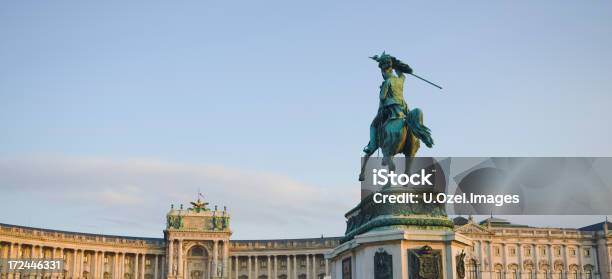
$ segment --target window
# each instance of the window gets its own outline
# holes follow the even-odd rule
[[[554,254],[557,256],[561,256],[561,251],[560,247],[555,247],[554,250]]]
[[[510,248],[509,250],[510,256],[516,256],[516,248]]]
[[[247,268],[247,261],[243,260],[239,262],[241,263],[240,264],[241,268]]]
[[[494,249],[494,255],[496,256],[500,256],[500,248],[499,246],[495,246]]]
[[[286,268],[287,266],[287,260],[283,259],[284,260],[280,260],[280,267],[282,268]]]
[[[576,255],[576,249],[572,248],[570,248],[569,251],[569,253],[571,257],[575,257]]]
[[[260,268],[267,268],[267,262],[268,261],[264,260],[259,262]]]
[[[109,260],[109,258],[110,257],[106,256],[104,258],[104,264],[108,264]]]
[[[540,253],[542,256],[546,256],[547,254],[547,252],[546,247],[540,247]]]
[[[530,247],[526,247],[525,250],[525,255],[527,256],[531,256],[531,249]]]
[[[590,257],[590,248],[585,248],[584,251],[584,256],[586,257]]]
[[[146,267],[150,267],[151,265],[151,260],[150,259],[146,259],[145,262]]]
[[[83,260],[85,264],[89,263],[89,255],[85,255],[83,259]]]

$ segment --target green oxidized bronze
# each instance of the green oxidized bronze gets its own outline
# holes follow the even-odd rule
[[[209,203],[203,201],[198,197],[197,201],[193,202],[191,202],[192,206],[193,207],[188,210],[190,210],[197,212],[206,211],[210,210],[206,207]]]
[[[403,90],[406,74],[413,74],[412,68],[398,59],[383,52],[381,56],[376,55],[370,58],[377,61],[383,78],[379,93],[379,106],[378,111],[370,126],[370,141],[364,149],[364,157],[359,178],[360,182],[365,179],[364,174],[368,159],[374,152],[380,148],[383,154],[383,164],[388,166],[389,170],[396,170],[392,158],[397,154],[401,153],[409,158],[414,157],[420,146],[421,140],[427,147],[432,147],[434,143],[429,128],[423,125],[423,112],[417,108],[410,110],[404,99]],[[410,160],[406,160],[406,170],[409,170]]]
[[[183,227],[183,217],[181,216],[176,216],[170,215],[168,216],[167,217],[167,227],[170,228],[179,229]]]
[[[372,197],[376,192],[365,198],[353,209],[344,215],[347,219],[347,226],[344,237],[341,242],[351,240],[355,236],[371,230],[375,230],[395,228],[407,229],[409,228],[421,230],[451,230],[454,226],[453,222],[448,219],[445,209],[444,204],[432,203],[425,203],[423,200],[423,195],[428,190],[409,189],[405,187],[394,187],[383,189],[380,193],[388,195],[400,195],[410,193],[419,194],[418,203],[398,203],[394,204],[384,203],[375,203]]]
[[[365,180],[364,174],[368,159],[374,152],[380,148],[383,154],[383,165],[388,166],[389,171],[396,170],[392,159],[397,154],[401,153],[405,155],[405,172],[409,172],[414,157],[422,142],[429,147],[433,147],[433,140],[429,129],[423,123],[423,113],[418,108],[410,109],[404,99],[403,90],[406,74],[414,75],[411,67],[398,59],[383,52],[383,55],[371,57],[377,62],[384,79],[380,87],[378,112],[370,126],[370,141],[364,149],[365,154],[362,163],[359,181]],[[341,242],[349,241],[357,235],[374,230],[385,230],[392,229],[404,230],[408,229],[427,230],[452,230],[454,224],[447,217],[444,204],[428,203],[423,200],[424,194],[435,194],[432,189],[400,187],[384,187],[381,191],[371,194],[363,199],[360,204],[346,214],[347,226],[344,237]],[[396,195],[405,195],[410,193],[417,194],[417,203],[376,203],[373,198],[375,194]]]

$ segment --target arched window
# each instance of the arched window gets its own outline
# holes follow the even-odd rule
[[[496,264],[494,267],[495,273],[495,279],[504,279],[503,268],[504,267],[500,264]]]
[[[563,265],[561,263],[557,263],[556,265],[555,263],[554,271],[553,275],[554,279],[563,279]]]
[[[541,272],[544,276],[545,279],[548,279],[550,276],[550,266],[548,264],[544,263],[540,263],[540,268]]]
[[[593,266],[589,264],[588,264],[584,266],[585,275],[585,279],[590,279],[594,278],[592,276]]]
[[[576,265],[571,265],[569,268],[569,274],[568,279],[580,279],[578,271],[578,266]]]
[[[510,278],[508,279],[520,279],[519,276],[518,270],[518,266],[515,264],[511,264],[507,267],[509,268]]]
[[[533,264],[529,261],[525,264],[524,265],[525,273],[527,274],[527,278],[530,279],[536,279],[533,268]]]

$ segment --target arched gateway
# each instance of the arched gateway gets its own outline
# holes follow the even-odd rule
[[[187,270],[188,278],[193,279],[208,279],[209,277],[211,268],[210,267],[212,263],[211,262],[207,252],[204,247],[199,245],[195,245],[189,249],[187,253]]]
[[[168,264],[170,268],[169,279],[208,279],[227,278],[229,253],[229,238],[231,234],[229,226],[229,215],[225,208],[221,211],[215,206],[214,210],[208,209],[205,202],[198,199],[190,209],[183,209],[182,205],[179,209],[172,208],[167,215],[167,226],[164,232],[168,251]]]

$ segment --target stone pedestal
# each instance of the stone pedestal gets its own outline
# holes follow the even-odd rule
[[[459,279],[455,271],[457,255],[470,244],[468,239],[459,234],[453,232],[453,222],[447,218],[443,204],[425,204],[424,202],[412,204],[376,204],[371,196],[366,198],[355,208],[346,214],[347,222],[347,229],[342,243],[326,256],[330,261],[331,278],[336,279]],[[381,190],[381,194],[392,195],[402,195],[407,193],[420,194],[421,200],[424,190],[412,189],[401,187]]]
[[[326,256],[330,259],[332,279],[344,279],[343,272],[346,276],[347,262],[349,260],[351,279],[388,279],[418,279],[422,278],[433,279],[458,279],[455,270],[455,258],[469,244],[468,239],[449,230],[410,230],[395,229],[369,232],[356,236],[351,240],[340,245]],[[410,254],[419,251],[425,247],[430,247],[432,252],[440,255],[438,266],[428,266],[438,270],[438,276],[429,276],[426,271],[424,276],[415,276],[414,272],[418,272],[418,266],[411,262]],[[391,255],[384,260],[390,261],[391,269],[391,276],[386,276],[388,268],[387,262],[381,262],[379,257],[377,262],[376,253]],[[422,264],[436,264],[432,262]]]

